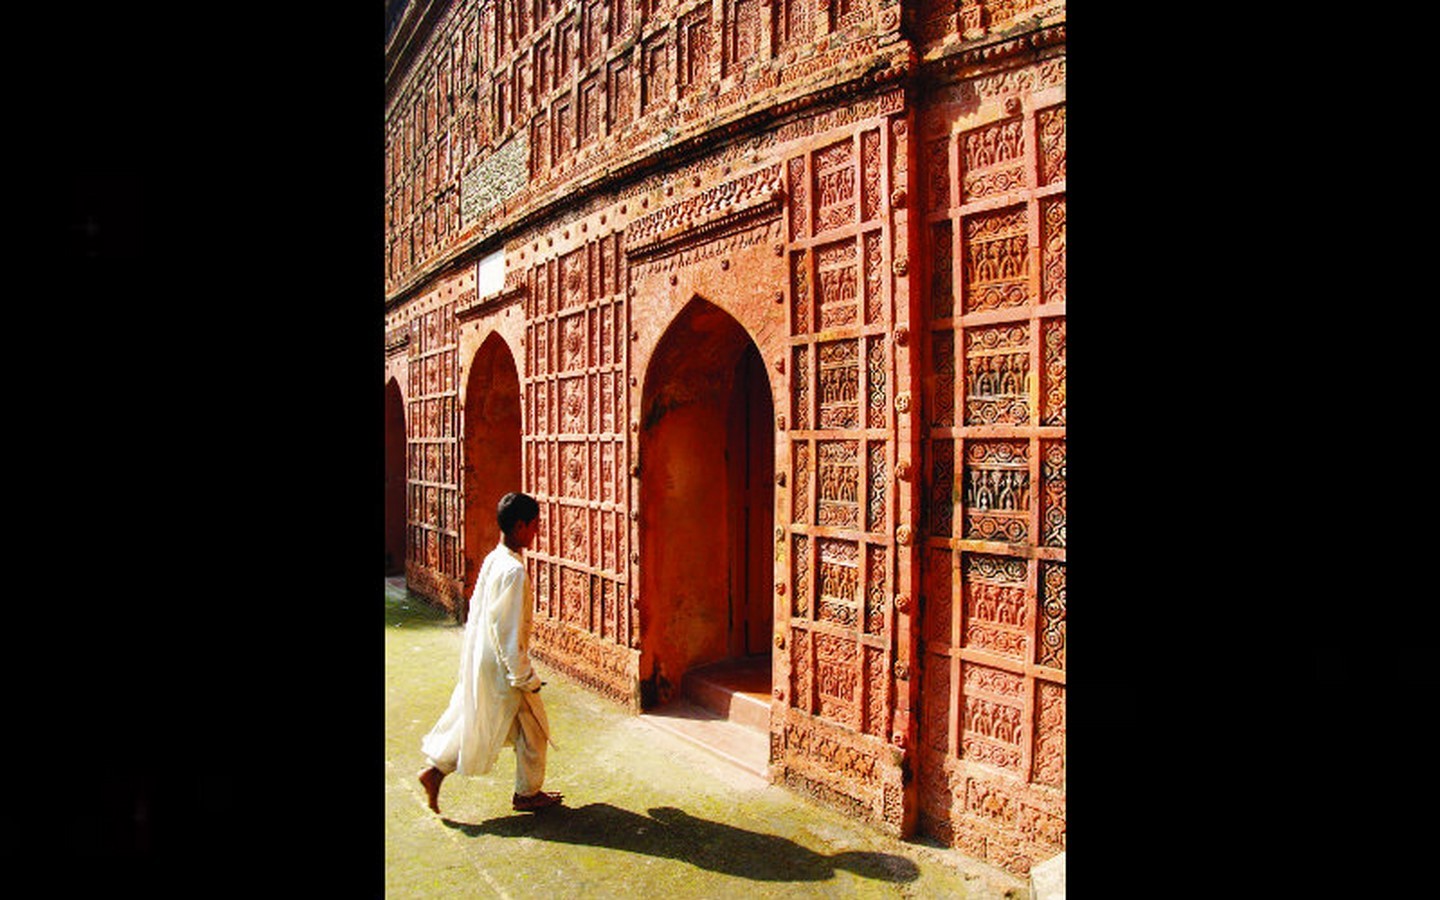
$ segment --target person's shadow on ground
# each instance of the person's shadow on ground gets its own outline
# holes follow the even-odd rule
[[[894,854],[865,851],[843,851],[829,855],[817,853],[789,839],[698,818],[670,806],[649,809],[649,817],[604,803],[593,803],[577,808],[558,806],[536,814],[524,814],[495,818],[476,824],[441,819],[446,825],[470,836],[493,835],[593,846],[679,860],[716,872],[761,881],[821,881],[833,878],[837,870],[845,870],[866,878],[894,882],[913,882],[920,873],[914,861]]]

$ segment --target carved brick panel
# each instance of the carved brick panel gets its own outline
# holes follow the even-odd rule
[[[816,250],[818,323],[821,330],[855,323],[858,319],[859,273],[858,256],[854,239],[848,239],[820,246]]]
[[[1066,546],[1066,443],[1062,440],[1042,442],[1041,476],[1043,487],[1041,497],[1041,543],[1046,546],[1062,548]]]
[[[1024,123],[1019,116],[963,133],[960,138],[961,188],[962,202],[969,202],[1019,190],[1026,185]]]
[[[1029,406],[1030,338],[1028,323],[1021,322],[996,326],[973,328],[966,330],[965,425],[1028,424],[1030,416]]]
[[[522,448],[524,486],[541,504],[541,532],[527,556],[535,588],[538,631],[576,651],[576,658],[562,658],[554,646],[539,646],[540,657],[632,706],[638,635],[629,589],[629,530],[627,526],[629,453],[625,425],[629,421],[626,361],[628,321],[621,236],[613,232],[533,262],[524,272],[526,357],[522,390],[526,402]]]
[[[1066,424],[1066,318],[1044,319],[1043,328],[1043,351],[1041,424],[1062,427]]]
[[[851,440],[846,441],[817,441],[819,484],[817,524],[824,526],[834,526],[860,530],[860,464],[858,442]]]
[[[962,597],[964,605],[964,619],[961,646],[980,649],[1021,662],[1028,658],[1032,630],[1027,599],[1027,565],[1022,559],[984,554],[966,554],[964,560]]]
[[[1065,563],[1045,560],[1040,563],[1039,595],[1039,627],[1037,663],[1059,669],[1065,669],[1066,629],[1066,600]]]
[[[841,340],[818,344],[819,427],[823,429],[851,429],[859,427],[859,357],[857,341]]]
[[[962,502],[965,510],[965,537],[979,540],[1023,543],[1029,536],[1029,514],[1031,495],[1028,442],[1011,440],[973,440],[966,443]]]
[[[905,250],[893,246],[889,185],[895,182],[893,121],[862,118],[846,129],[820,130],[783,163],[788,238],[786,296],[791,348],[784,361],[790,382],[789,443],[791,513],[789,607],[791,690],[784,720],[772,719],[782,730],[773,762],[782,780],[833,805],[897,826],[904,814],[900,770],[879,751],[894,739],[898,679],[909,679],[912,660],[898,666],[891,623],[898,569],[906,564],[893,536],[907,517],[896,509],[894,430],[909,404],[902,402],[894,334],[893,287],[906,273]],[[784,15],[805,5],[777,3],[779,42],[802,32],[786,26]],[[826,768],[836,752],[847,763],[842,769]]]
[[[1040,145],[1039,164],[1039,183],[1043,186],[1066,180],[1066,107],[1062,104],[1040,111],[1037,118]]]
[[[1042,225],[1042,295],[1046,303],[1064,302],[1066,298],[1065,233],[1065,219],[1066,209],[1065,194],[1045,198],[1041,203]]]
[[[965,309],[966,313],[1022,306],[1031,301],[1031,290],[1029,285],[1028,220],[1025,206],[975,214],[964,219],[964,275]]]
[[[817,235],[855,221],[856,207],[856,174],[854,141],[848,139],[828,146],[813,154],[815,211],[815,231]]]
[[[1039,783],[1063,788],[1065,781],[1065,686],[1040,680],[1037,685],[1035,752],[1034,780]]]
[[[453,585],[463,574],[460,541],[459,477],[456,447],[458,435],[458,353],[453,301],[437,305],[410,320],[406,371],[407,393],[407,476],[409,545],[407,555],[407,577],[433,587],[436,595],[453,600],[458,589]]]
[[[953,846],[1019,873],[1064,847],[1064,733],[1066,485],[1065,136],[1062,58],[991,72],[939,88],[921,123],[927,138],[919,158],[925,192],[923,237],[930,262],[921,313],[928,318],[925,374],[930,384],[924,472],[927,517],[922,634],[925,643],[919,784],[921,827]],[[1011,14],[1012,6],[964,1],[938,29],[963,29],[967,41],[985,35],[992,12]],[[922,31],[936,25],[941,6],[922,8]]]

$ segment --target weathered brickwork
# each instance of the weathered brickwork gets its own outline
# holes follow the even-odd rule
[[[541,503],[541,533],[526,557],[534,587],[536,656],[601,694],[635,710],[673,695],[684,667],[717,654],[701,621],[720,614],[706,586],[761,578],[762,644],[772,657],[771,777],[897,834],[921,830],[1017,874],[1065,849],[1065,74],[1063,2],[832,0],[463,0],[440,9],[387,84],[386,363],[406,411],[407,576],[412,588],[456,608],[485,552],[473,517],[494,515],[485,472],[502,461]],[[763,456],[765,484],[701,459]],[[739,524],[739,491],[765,507]],[[471,431],[515,421],[505,440]]]

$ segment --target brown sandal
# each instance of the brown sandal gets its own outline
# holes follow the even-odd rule
[[[540,791],[532,795],[524,796],[517,794],[513,795],[512,800],[513,809],[517,811],[534,811],[558,805],[563,802],[563,793]]]

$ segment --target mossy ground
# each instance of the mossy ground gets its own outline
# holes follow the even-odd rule
[[[440,794],[441,816],[430,811],[415,776],[425,764],[418,743],[447,703],[456,675],[461,630],[448,615],[386,583],[386,704],[386,896],[390,898],[503,897],[632,897],[638,893],[677,898],[744,897],[880,897],[1025,898],[1024,881],[922,841],[897,840],[734,767],[549,671],[544,696],[558,748],[550,750],[546,787],[566,794],[565,806],[530,815],[512,812],[513,754],[506,748],[494,770],[484,777],[447,777]]]

